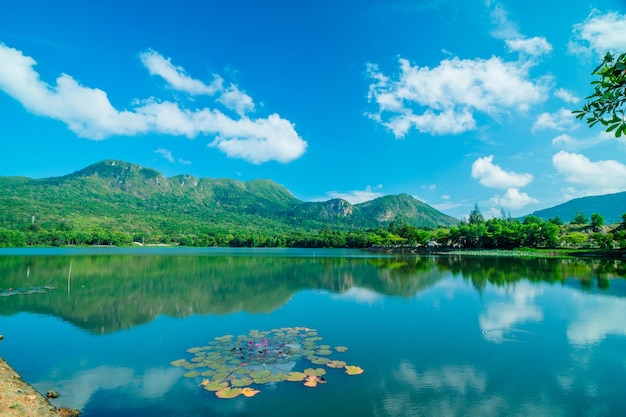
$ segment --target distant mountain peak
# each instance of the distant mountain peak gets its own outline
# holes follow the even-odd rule
[[[27,207],[37,218],[44,219],[49,214],[51,221],[64,221],[69,218],[112,219],[150,229],[157,229],[181,221],[185,224],[209,224],[213,227],[237,228],[256,227],[274,227],[280,230],[320,230],[328,226],[345,230],[350,229],[386,227],[390,221],[400,220],[416,227],[433,227],[456,225],[459,221],[406,194],[384,196],[367,202],[354,205],[343,199],[336,198],[320,202],[304,202],[298,199],[286,188],[269,179],[255,179],[244,182],[235,179],[219,178],[198,178],[187,173],[168,178],[154,169],[123,161],[110,159],[99,162],[65,176],[34,181],[14,178],[2,178],[0,193],[11,194],[20,207]],[[54,209],[46,205],[52,202],[57,205]],[[54,219],[55,213],[61,213],[59,219]],[[20,211],[14,216],[22,216]]]

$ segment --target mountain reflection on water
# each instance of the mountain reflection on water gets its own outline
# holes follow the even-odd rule
[[[279,308],[301,290],[318,290],[341,294],[381,294],[389,296],[410,297],[428,288],[445,276],[452,275],[471,282],[479,293],[487,283],[503,286],[520,281],[545,282],[576,286],[589,291],[600,291],[612,285],[613,296],[625,296],[626,290],[622,279],[626,274],[626,267],[621,261],[537,258],[469,257],[366,256],[356,251],[346,251],[347,256],[338,256],[332,251],[300,251],[293,253],[282,251],[223,251],[219,253],[177,250],[164,254],[130,250],[119,254],[93,254],[85,253],[58,255],[14,255],[0,256],[0,289],[10,289],[46,287],[47,291],[3,297],[0,307],[0,315],[28,312],[54,315],[94,333],[109,333],[151,321],[160,315],[184,317],[194,314],[225,314],[237,312],[266,313]]]

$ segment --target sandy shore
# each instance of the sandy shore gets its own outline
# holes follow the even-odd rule
[[[44,395],[38,392],[31,386],[23,380],[20,376],[4,359],[0,357],[0,416],[7,417],[68,417],[77,416],[78,411],[65,408],[55,409]]]

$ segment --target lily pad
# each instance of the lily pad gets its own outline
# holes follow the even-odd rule
[[[248,377],[244,377],[240,379],[233,379],[231,382],[231,386],[234,387],[244,387],[252,384],[253,383],[253,379]]]
[[[318,383],[317,380],[317,378],[313,376],[308,376],[310,377],[307,377],[304,383],[305,386],[310,387],[316,387]]]
[[[180,359],[170,362],[171,365],[177,367],[181,367],[186,365],[190,363],[185,359]]]
[[[309,359],[312,364],[320,365],[324,365],[330,362],[330,359],[325,357],[315,357],[315,356],[310,359]]]
[[[342,368],[346,366],[347,365],[346,362],[337,360],[331,360],[325,365],[331,368]]]
[[[269,382],[270,382],[269,377],[258,377],[260,378],[256,378],[252,381],[256,384],[260,384],[259,385],[265,384]]]
[[[206,390],[211,391],[218,391],[222,389],[226,388],[230,385],[229,384],[228,382],[211,382],[207,380],[205,380],[200,384],[203,385]]]
[[[345,366],[346,372],[346,374],[351,375],[357,375],[363,373],[364,371],[363,369],[357,366],[347,365]]]
[[[305,374],[302,372],[289,372],[287,375],[287,380],[290,381],[295,382],[302,381],[306,378],[306,374]]]
[[[242,394],[242,389],[240,388],[225,388],[215,392],[215,394],[218,398],[227,399],[231,399],[236,397]]]
[[[312,369],[314,368],[308,368],[304,370],[304,373],[308,376],[321,376],[326,374],[326,370],[322,368]]]
[[[254,379],[259,378],[266,378],[270,376],[271,372],[268,370],[262,370],[258,371],[254,371],[249,373],[249,376]]]
[[[232,373],[228,372],[224,372],[220,373],[216,373],[213,377],[214,380],[217,381],[222,381],[226,379],[232,375]]]
[[[280,372],[281,373],[273,374],[271,375],[267,378],[269,382],[282,382],[287,380],[288,376],[287,374]]]
[[[243,388],[241,394],[242,394],[247,397],[252,397],[259,393],[261,391],[250,388],[246,387],[248,388]]]
[[[325,365],[331,368],[345,368],[346,374],[355,375],[364,372],[360,367],[348,366],[343,361],[331,360],[328,356],[335,352],[345,352],[348,348],[344,346],[316,345],[321,339],[316,330],[305,327],[286,327],[266,331],[252,330],[246,335],[233,336],[229,335],[215,337],[206,346],[189,348],[188,352],[193,354],[193,358],[175,360],[170,364],[186,369],[185,376],[191,378],[199,375],[210,378],[204,380],[202,384],[207,390],[214,391],[219,398],[233,398],[241,395],[252,396],[259,392],[250,385],[260,385],[272,382],[277,383],[285,381],[304,382],[306,386],[313,387],[326,382],[323,376],[328,371],[324,368],[314,368],[315,365]],[[298,366],[307,361],[314,366]]]

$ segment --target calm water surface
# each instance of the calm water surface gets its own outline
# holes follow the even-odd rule
[[[56,390],[63,395],[52,404],[80,408],[85,416],[469,416],[624,416],[626,407],[626,266],[621,262],[544,259],[390,257],[358,251],[324,250],[271,250],[116,249],[0,250],[0,333],[6,338],[0,345],[0,354],[39,391]],[[220,399],[198,386],[203,377],[185,378],[185,368],[171,366],[171,361],[194,357],[186,349],[203,346],[220,336],[298,326],[316,329],[324,344],[350,348],[327,356],[365,369],[363,375],[347,376],[342,369],[327,368],[327,383],[311,389],[296,381],[255,385],[261,392],[253,398]],[[304,360],[289,365],[299,371],[312,365]]]

